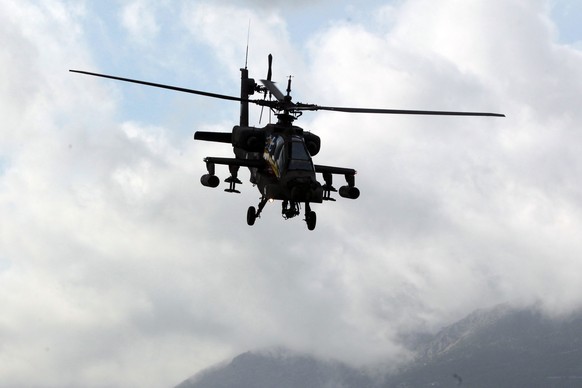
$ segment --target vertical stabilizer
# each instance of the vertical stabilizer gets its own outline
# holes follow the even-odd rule
[[[248,71],[246,67],[240,69],[241,73],[241,91],[240,96],[241,100],[240,111],[240,127],[249,127],[249,107],[248,98],[251,93],[249,93],[249,86]]]

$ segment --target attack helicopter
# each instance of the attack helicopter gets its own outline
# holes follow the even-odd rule
[[[309,230],[315,230],[317,216],[310,204],[336,200],[330,194],[337,191],[342,198],[357,199],[361,193],[355,185],[356,169],[314,164],[313,157],[317,155],[321,147],[321,138],[310,131],[305,131],[293,123],[306,111],[327,111],[353,113],[423,115],[479,116],[506,117],[498,113],[363,108],[324,106],[293,101],[291,95],[291,76],[289,77],[285,95],[272,80],[272,57],[269,53],[267,77],[259,82],[249,76],[247,66],[241,68],[240,97],[220,94],[156,83],[78,70],[68,70],[71,72],[205,96],[214,98],[240,102],[240,121],[230,132],[215,132],[197,131],[194,135],[195,140],[224,143],[232,145],[235,158],[217,157],[208,157],[204,159],[207,171],[200,179],[202,186],[213,188],[219,187],[220,180],[216,174],[216,165],[228,166],[230,176],[225,179],[228,186],[225,191],[231,193],[241,193],[235,186],[243,183],[238,177],[240,167],[249,168],[251,184],[257,187],[261,195],[258,207],[250,206],[247,211],[247,224],[251,227],[260,216],[267,202],[278,200],[282,201],[281,213],[284,219],[293,218],[301,214],[301,204],[305,204],[305,221]],[[261,106],[261,117],[264,108],[268,108],[277,118],[277,122],[268,124],[263,127],[249,126],[249,103]],[[346,184],[337,189],[333,185],[333,175],[343,176]],[[253,99],[249,98],[257,92],[263,98]],[[323,184],[316,179],[316,174],[322,174]]]

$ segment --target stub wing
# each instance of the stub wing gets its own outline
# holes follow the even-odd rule
[[[356,170],[353,169],[337,167],[320,165],[314,165],[315,171],[317,173],[328,174],[349,175],[353,176],[356,174]]]
[[[330,195],[333,192],[339,191],[333,187],[333,175],[344,175],[347,185],[340,187],[339,192],[340,196],[344,198],[355,199],[359,197],[360,193],[359,189],[355,187],[355,178],[356,170],[347,168],[329,166],[319,165],[314,165],[315,173],[322,173],[325,183],[323,186],[324,193],[323,200],[333,200]]]
[[[215,175],[215,166],[216,164],[228,166],[231,175],[224,181],[229,183],[229,188],[224,191],[235,193],[240,193],[240,191],[236,190],[236,185],[242,183],[238,178],[238,171],[240,167],[259,168],[263,167],[265,161],[258,159],[225,158],[219,157],[206,157],[204,161],[209,172],[201,177],[201,184],[208,187],[217,187],[220,182],[219,178]]]
[[[207,157],[203,160],[207,163],[224,165],[242,167],[259,168],[264,167],[265,161],[261,159],[247,159],[233,158],[211,157]]]

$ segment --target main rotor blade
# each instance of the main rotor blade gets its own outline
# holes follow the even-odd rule
[[[195,94],[209,97],[227,100],[238,101],[245,101],[254,102],[251,100],[247,100],[237,97],[207,92],[191,89],[167,85],[143,81],[133,79],[125,78],[120,77],[77,70],[68,70],[71,72],[106,78],[127,82],[145,85],[160,88],[193,94]]]
[[[416,110],[381,109],[321,106],[312,104],[289,104],[289,109],[295,111],[314,111],[321,110],[342,112],[355,113],[394,114],[425,115],[443,115],[466,116],[482,116],[505,117],[504,114],[481,112],[432,111]],[[254,103],[260,106],[276,107],[275,103],[270,101],[243,99],[238,97],[208,92],[180,87],[138,80],[78,70],[68,70],[71,72],[138,84],[204,96],[209,97],[233,101]],[[272,81],[268,80],[260,80],[263,84],[279,102],[283,102],[285,98],[284,94],[280,91]]]
[[[270,80],[260,80],[263,84],[275,98],[279,101],[284,101],[285,97],[282,92],[278,89],[274,82]]]
[[[342,112],[355,113],[391,114],[423,115],[439,115],[462,116],[480,116],[501,117],[505,117],[504,114],[484,112],[470,112],[448,111],[411,110],[393,109],[358,108],[344,107],[339,107],[323,106],[297,103],[293,108],[295,110],[299,110],[314,111],[321,110]]]

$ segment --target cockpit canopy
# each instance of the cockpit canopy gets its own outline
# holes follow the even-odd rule
[[[311,158],[304,142],[302,138],[297,136],[293,136],[290,142],[286,143],[290,146],[289,157],[288,170],[292,170],[313,171],[313,166]]]
[[[267,149],[267,157],[275,174],[280,177],[282,171],[305,171],[314,172],[313,164],[305,143],[302,137],[298,136],[287,136],[274,134],[269,138]]]

